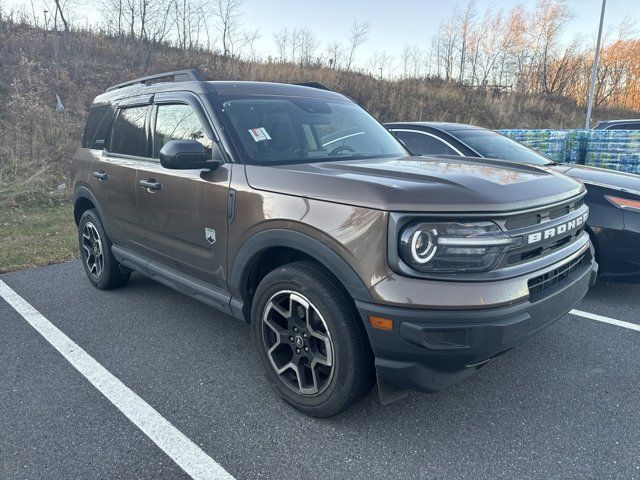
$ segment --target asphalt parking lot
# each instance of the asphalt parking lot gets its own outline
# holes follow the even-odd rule
[[[141,399],[205,455],[237,479],[279,478],[368,479],[441,478],[640,479],[640,331],[571,314],[459,385],[435,395],[413,394],[398,402],[382,407],[374,390],[366,399],[342,415],[326,420],[309,419],[281,402],[267,385],[250,341],[249,327],[137,274],[127,287],[106,293],[90,286],[78,261],[0,275],[5,283]],[[188,474],[155,442],[110,401],[7,302],[0,297],[0,479],[189,478]],[[640,286],[598,283],[578,309],[636,325],[640,324]]]

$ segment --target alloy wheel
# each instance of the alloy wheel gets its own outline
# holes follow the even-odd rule
[[[319,395],[328,387],[333,376],[335,363],[333,343],[326,323],[317,308],[305,297],[298,292],[283,290],[273,295],[266,304],[262,317],[262,336],[270,363],[282,381],[296,393],[309,396]]]
[[[100,277],[104,268],[104,253],[102,240],[95,225],[91,222],[86,222],[83,227],[82,234],[82,247],[84,251],[84,259],[89,272],[98,277]]]

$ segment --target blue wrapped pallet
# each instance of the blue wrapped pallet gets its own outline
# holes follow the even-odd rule
[[[640,173],[640,131],[634,130],[561,130],[541,129],[521,130],[498,130],[503,134],[537,151],[551,159],[558,162],[576,163],[605,168],[631,173]]]
[[[565,149],[565,157],[564,161],[568,163],[584,164],[586,156],[587,146],[588,139],[591,131],[582,129],[580,130],[571,130],[567,133]]]
[[[541,153],[554,161],[564,162],[567,155],[566,148],[568,131],[564,130],[540,129],[532,130],[499,130],[499,132]]]
[[[629,173],[640,173],[640,131],[634,130],[592,130],[587,141],[586,164],[588,165],[612,169]]]

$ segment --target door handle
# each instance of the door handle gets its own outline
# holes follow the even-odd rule
[[[106,172],[102,171],[95,171],[97,172],[93,172],[93,176],[99,180],[99,181],[103,181],[108,179],[108,175]]]
[[[161,184],[157,181],[156,180],[151,178],[146,180],[141,180],[138,182],[140,186],[149,190],[160,190],[161,188]]]

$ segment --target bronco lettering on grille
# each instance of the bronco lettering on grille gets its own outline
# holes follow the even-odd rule
[[[527,240],[527,244],[531,244],[547,240],[566,233],[569,233],[581,227],[586,221],[588,217],[588,213],[584,213],[578,217],[566,222],[535,233],[528,234],[526,238]]]

